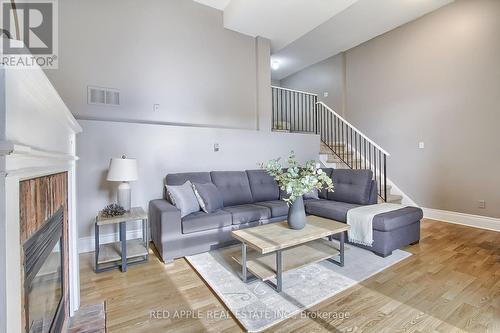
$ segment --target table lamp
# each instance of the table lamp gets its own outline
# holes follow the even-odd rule
[[[136,181],[138,178],[137,167],[137,163],[136,159],[130,159],[124,155],[120,158],[113,158],[111,159],[107,177],[107,181],[122,182],[118,187],[118,204],[123,207],[126,211],[130,211],[131,205],[131,188],[129,182],[132,181]]]

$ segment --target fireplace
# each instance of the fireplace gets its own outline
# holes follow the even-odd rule
[[[21,318],[22,324],[19,332],[32,333],[58,333],[65,330],[69,313],[68,271],[69,267],[68,242],[68,211],[67,207],[68,177],[67,173],[63,172],[26,180],[20,182],[20,221],[21,259]]]
[[[76,166],[78,158],[76,154],[76,136],[82,129],[41,68],[32,68],[28,70],[1,68],[0,107],[0,204],[0,243],[3,247],[0,251],[0,332],[23,333],[36,322],[40,328],[58,330],[58,320],[50,322],[45,313],[49,313],[59,320],[61,311],[65,316],[61,331],[65,331],[71,315],[79,308],[78,229],[76,218]],[[38,263],[32,267],[26,263],[25,245],[56,213],[63,206],[63,218],[62,237],[44,252],[52,254],[45,265]],[[44,300],[47,305],[36,311],[35,302],[38,298],[38,281],[43,281],[42,277],[50,281],[45,281],[52,297]],[[60,282],[60,275],[48,274],[62,271],[62,288]],[[24,291],[25,287],[30,288],[32,295]],[[59,267],[48,262],[60,263]],[[37,320],[36,314],[42,313]],[[30,276],[25,279],[26,272]]]
[[[55,214],[45,221],[42,225],[23,245],[25,258],[24,263],[24,277],[25,321],[26,325],[25,332],[30,333],[46,333],[61,332],[65,316],[65,308],[63,294],[64,282],[64,263],[63,232],[64,210],[61,206]]]

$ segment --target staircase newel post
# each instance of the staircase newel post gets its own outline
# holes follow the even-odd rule
[[[386,160],[387,156],[388,155],[384,154],[384,201],[387,202],[387,177],[386,173],[387,169]]]
[[[319,135],[319,110],[317,102],[317,96],[315,96],[314,99],[314,106],[315,120],[316,118],[315,125],[315,134]]]

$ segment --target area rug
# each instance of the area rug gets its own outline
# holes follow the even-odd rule
[[[350,245],[345,253],[345,267],[340,267],[328,261],[311,264],[283,274],[283,293],[278,293],[267,284],[255,279],[245,285],[240,278],[241,266],[232,259],[233,255],[241,250],[239,245],[230,247],[187,257],[185,257],[225,304],[235,318],[250,332],[260,332],[286,319],[299,314],[303,311],[382,271],[408,257],[412,254],[401,250],[394,251],[392,255],[385,258],[377,256],[371,252]]]

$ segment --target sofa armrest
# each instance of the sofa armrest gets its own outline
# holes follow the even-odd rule
[[[177,239],[182,236],[181,225],[181,211],[164,199],[150,200],[149,207],[149,217],[152,240],[161,257],[164,262],[169,262],[173,260],[173,258],[169,253],[167,245],[168,241],[173,239]]]
[[[377,182],[376,180],[372,180],[371,189],[370,191],[369,204],[377,204],[378,202],[378,187]]]

